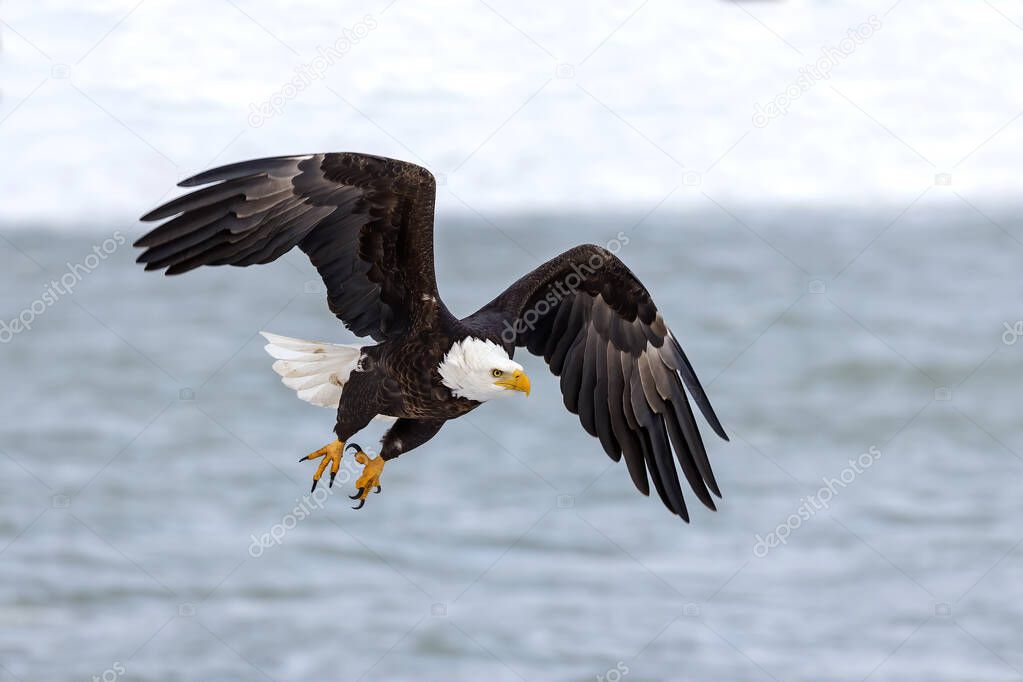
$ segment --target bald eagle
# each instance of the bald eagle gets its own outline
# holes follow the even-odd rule
[[[530,392],[530,379],[512,356],[519,346],[544,359],[558,377],[565,405],[615,462],[623,458],[636,489],[649,496],[649,481],[668,510],[689,522],[672,451],[691,490],[711,510],[720,492],[686,394],[686,388],[714,432],[728,440],[688,359],[641,282],[611,251],[595,245],[579,245],[539,266],[467,318],[457,319],[441,301],[435,280],[433,242],[435,179],[426,168],[398,160],[356,153],[323,153],[258,159],[217,167],[180,182],[179,187],[205,186],[168,202],[141,217],[143,221],[167,220],[136,241],[144,268],[174,275],[205,265],[245,266],[272,262],[297,245],[309,258],[325,282],[329,309],[356,335],[373,339],[374,345],[334,345],[265,334],[276,372],[309,403],[336,409],[335,440],[300,460],[321,459],[313,477],[312,490],[329,467],[331,487],[344,454],[351,448],[363,469],[353,497],[361,509],[370,491],[379,492],[384,463],[425,444],[448,422],[499,396]],[[379,457],[372,457],[349,440],[378,416],[397,419],[382,439]]]

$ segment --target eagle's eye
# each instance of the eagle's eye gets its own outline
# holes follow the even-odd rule
[[[493,377],[498,378],[500,378],[504,373],[502,370],[498,369],[493,369],[491,373]]]

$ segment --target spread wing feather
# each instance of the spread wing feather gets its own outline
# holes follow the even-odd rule
[[[146,250],[137,258],[149,270],[165,270],[168,275],[182,273],[207,264],[244,266],[270,262],[297,246],[308,255],[326,285],[329,307],[354,333],[381,341],[407,332],[426,304],[439,306],[433,262],[433,220],[435,180],[428,170],[413,164],[381,157],[349,153],[330,153],[260,159],[227,165],[198,174],[179,183],[183,187],[203,187],[165,203],[141,218],[145,221],[166,220],[135,243]]]
[[[713,495],[721,497],[687,394],[694,400],[711,428],[726,441],[727,437],[679,343],[664,322],[646,289],[626,266],[608,250],[586,244],[562,254],[529,273],[462,323],[502,344],[511,352],[517,346],[544,358],[559,380],[566,408],[579,416],[582,427],[598,439],[606,453],[616,462],[623,457],[634,486],[648,496],[651,484],[666,507],[688,522],[689,518],[675,461],[692,491],[703,504],[714,510]]]

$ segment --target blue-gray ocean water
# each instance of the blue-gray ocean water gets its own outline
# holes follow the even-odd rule
[[[0,307],[3,384],[0,453],[0,680],[646,680],[1020,680],[1023,613],[1023,419],[1019,405],[1023,334],[1023,228],[1016,207],[966,204],[947,192],[913,206],[806,208],[730,207],[685,215],[503,215],[442,219],[436,233],[440,291],[455,313],[468,314],[528,269],[573,244],[629,237],[619,254],[645,282],[694,364],[732,440],[727,444],[703,429],[724,497],[714,514],[690,496],[690,526],[633,489],[623,463],[613,464],[562,406],[558,386],[541,361],[525,356],[534,395],[492,403],[447,426],[427,445],[387,466],[382,493],[352,512],[347,468],[331,496],[307,496],[312,467],[297,458],[331,440],[332,412],[300,402],[271,370],[258,330],[317,340],[354,341],[327,311],[314,271],[299,252],[261,269],[210,269],[174,279],[143,273],[129,244],[141,231],[130,223],[74,232],[23,225],[3,225]],[[50,282],[74,271],[72,291],[54,293]],[[357,439],[373,444],[380,430]]]

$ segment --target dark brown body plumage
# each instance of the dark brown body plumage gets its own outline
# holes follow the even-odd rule
[[[443,383],[437,370],[451,344],[467,335],[455,333],[455,324],[442,325],[448,329],[435,328],[433,332],[423,331],[395,341],[389,341],[364,349],[364,357],[357,372],[353,373],[341,396],[335,432],[343,442],[362,429],[379,413],[400,418],[396,426],[421,432],[413,422],[428,422],[422,431],[432,437],[445,421],[459,417],[480,406],[480,402],[454,397]],[[394,435],[393,427],[384,438],[382,453],[385,459],[391,459],[411,449],[407,433]]]
[[[436,369],[454,342],[471,336],[501,344],[510,356],[520,346],[545,359],[554,375],[560,376],[565,405],[614,460],[624,458],[636,488],[648,495],[650,481],[666,507],[688,521],[675,459],[696,496],[713,510],[712,494],[721,496],[687,397],[688,391],[715,432],[727,438],[691,366],[643,285],[615,255],[597,246],[584,245],[561,254],[527,274],[475,314],[459,321],[445,308],[437,290],[433,261],[434,178],[428,170],[402,161],[353,153],[330,153],[253,160],[210,170],[180,183],[184,187],[206,186],[160,206],[142,218],[147,221],[170,218],[137,241],[146,269],[178,274],[205,265],[247,265],[271,262],[296,246],[306,253],[326,284],[329,309],[355,334],[374,338],[341,395],[335,432],[344,442],[379,413],[399,417],[384,439],[381,455],[389,460],[431,439],[445,422],[475,409],[477,402],[452,396]]]

